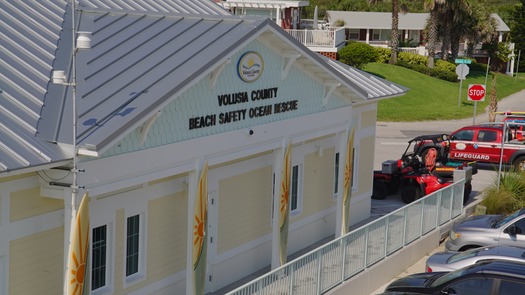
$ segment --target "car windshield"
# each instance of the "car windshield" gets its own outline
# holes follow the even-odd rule
[[[470,266],[450,272],[440,276],[432,282],[430,282],[429,287],[436,287],[441,285],[456,278],[460,277],[468,273],[469,269],[478,266],[474,264]]]
[[[462,260],[477,256],[479,252],[480,251],[485,249],[483,248],[479,248],[481,249],[474,249],[467,251],[461,252],[451,256],[447,261],[447,264],[451,264]]]
[[[525,210],[519,210],[509,215],[498,220],[496,222],[494,226],[494,228],[498,228],[506,224],[518,216],[523,215],[521,214],[525,213]]]

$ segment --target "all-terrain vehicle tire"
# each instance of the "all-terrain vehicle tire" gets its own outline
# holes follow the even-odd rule
[[[372,199],[380,200],[384,199],[388,194],[389,196],[390,187],[388,184],[388,183],[381,181],[374,181],[373,186],[373,190]]]
[[[468,203],[470,196],[470,195],[472,191],[472,184],[470,183],[466,183],[465,185],[464,192],[463,205],[466,205]]]
[[[424,196],[420,188],[413,185],[409,185],[402,188],[401,193],[401,197],[403,201],[407,204],[419,199]]]
[[[516,170],[521,171],[525,171],[525,156],[520,156],[514,161],[514,165],[516,169]]]

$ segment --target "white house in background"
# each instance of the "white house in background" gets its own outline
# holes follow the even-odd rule
[[[280,172],[283,143],[291,142],[291,192],[289,238],[287,253],[291,254],[334,234],[340,228],[343,170],[348,130],[355,129],[352,193],[350,216],[353,224],[370,216],[377,100],[403,95],[408,89],[323,57],[309,50],[269,19],[232,16],[209,0],[78,0],[73,25],[70,2],[61,0],[41,1],[3,0],[0,4],[2,14],[0,46],[0,100],[0,280],[0,294],[62,294],[73,205],[88,190],[90,199],[90,246],[87,291],[91,294],[186,294],[191,282],[194,209],[198,172],[205,161],[209,164],[207,198],[208,206],[205,292],[213,292],[267,266],[279,254],[272,250],[273,235],[279,230],[272,221],[272,210],[279,198],[273,198]],[[79,32],[91,32],[91,49],[73,50],[72,27]],[[71,188],[74,150],[78,151],[78,183],[80,190],[73,204]],[[69,86],[51,83],[52,72],[65,71]],[[73,125],[77,126],[76,149],[72,141]],[[76,79],[72,80],[72,59],[76,65]],[[77,111],[77,125],[72,118],[73,104]],[[74,105],[72,82],[77,86]]]
[[[302,7],[309,6],[309,1],[277,0],[213,0],[220,6],[230,11],[232,14],[240,16],[255,16],[268,18],[274,21],[276,24],[284,29],[299,29],[301,12]]]
[[[389,47],[392,24],[392,12],[370,12],[348,11],[327,11],[325,17],[332,28],[337,23],[343,23],[348,40],[362,41],[375,46]],[[399,13],[399,27],[401,40],[413,40],[417,45],[418,49],[422,55],[428,55],[424,50],[425,45],[423,32],[430,14],[428,13],[407,13],[405,14]],[[497,22],[498,41],[502,43],[504,35],[510,31],[510,29],[497,14],[490,14]]]

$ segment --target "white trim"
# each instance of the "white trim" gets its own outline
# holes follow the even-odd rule
[[[86,172],[79,175],[79,181],[89,189],[92,196],[102,194],[158,179],[191,171],[195,168],[195,155],[200,155],[209,160],[209,165],[211,166],[274,149],[280,147],[282,138],[289,135],[290,130],[297,131],[289,137],[295,142],[305,141],[344,130],[346,123],[346,119],[352,110],[352,105],[338,109],[252,127],[253,135],[247,135],[244,129],[237,130],[195,139],[121,155],[91,161],[83,162],[82,167]],[[164,155],[174,155],[168,158]],[[215,142],[211,146],[209,142]],[[174,149],[177,153],[173,154]]]
[[[8,273],[6,270],[6,258],[4,255],[0,255],[0,295],[7,295],[8,293],[7,289],[8,285],[7,282],[7,278],[6,274]]]
[[[184,279],[186,271],[182,270],[172,275],[166,277],[160,280],[154,282],[142,288],[136,290],[126,294],[131,295],[135,295],[152,294],[156,292],[172,285]]]
[[[115,269],[114,254],[115,248],[114,244],[115,238],[114,224],[109,223],[91,227],[91,235],[92,235],[94,229],[102,226],[106,226],[106,257],[105,286],[92,290],[92,281],[91,270],[88,275],[89,275],[89,286],[84,286],[91,290],[90,294],[95,295],[108,294],[113,292],[114,288],[114,281],[113,274]],[[94,258],[93,257],[93,249],[92,245],[93,241],[93,237],[91,236],[90,255],[90,259]],[[89,262],[90,268],[93,266],[91,262]]]
[[[139,213],[132,211],[125,213],[124,222],[124,236],[123,267],[123,288],[126,288],[146,279],[146,265],[147,251],[146,247],[147,243],[146,227],[147,215],[146,210]],[[139,216],[139,248],[138,267],[138,272],[128,276],[126,274],[127,239],[128,235],[127,226],[128,218],[132,217],[137,215]]]

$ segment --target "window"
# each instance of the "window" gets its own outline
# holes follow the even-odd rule
[[[339,181],[338,182],[339,175],[340,155],[340,153],[336,153],[335,156],[335,162],[334,166],[335,171],[334,190],[334,199],[337,198],[338,189]],[[355,152],[357,151],[353,147],[352,152],[353,164],[352,162],[353,168],[352,179],[350,180],[350,184],[353,189],[354,179],[355,175],[356,177],[356,163]]]
[[[381,31],[379,30],[372,30],[372,40],[376,40],[374,41],[380,40],[380,35]]]
[[[127,218],[127,225],[126,248],[126,276],[130,276],[134,274],[139,272],[139,257],[140,219],[140,215],[135,215]]]
[[[458,132],[453,135],[455,140],[461,140],[472,141],[474,136],[474,130],[464,130]]]
[[[301,206],[302,202],[301,203],[302,193],[302,186],[301,184],[302,180],[302,176],[301,165],[296,165],[292,167],[292,171],[290,187],[289,203],[291,215],[300,213]],[[275,173],[273,174],[272,197],[272,211],[271,216],[273,221],[274,213],[273,208],[275,193]]]
[[[521,282],[513,281],[502,280],[500,284],[499,292],[497,292],[497,294],[502,295],[518,295],[522,294],[523,290],[525,287],[525,282]]]
[[[93,229],[92,238],[92,256],[91,287],[92,291],[100,288],[106,286],[107,252],[107,227],[108,226],[104,225]]]
[[[359,39],[359,35],[360,31],[359,29],[349,29],[349,34],[348,38],[351,40],[357,40]]]
[[[447,287],[448,294],[472,294],[473,290],[476,290],[475,293],[477,295],[491,294],[492,285],[493,283],[493,279],[487,278],[483,278],[471,278],[467,279],[454,283]]]
[[[292,175],[290,193],[290,208],[291,212],[292,212],[298,209],[299,205],[300,191],[300,169],[299,165],[296,165],[292,167]]]
[[[336,198],[336,194],[338,193],[338,186],[339,168],[339,157],[340,153],[336,153],[335,156],[335,165],[334,163],[335,169],[335,176],[334,193],[334,198]]]
[[[496,141],[497,137],[497,133],[495,131],[481,130],[478,133],[478,141],[483,142],[491,142]]]

